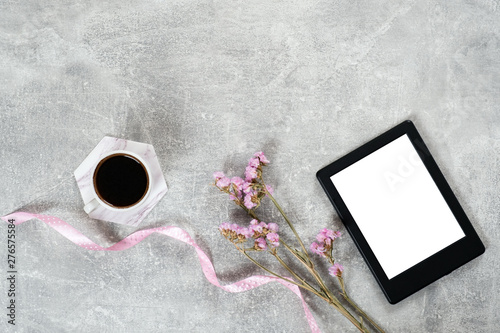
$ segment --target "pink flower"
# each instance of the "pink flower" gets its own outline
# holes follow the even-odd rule
[[[252,219],[250,222],[251,225],[258,225],[259,223],[260,222],[256,219]]]
[[[268,229],[268,225],[264,222],[260,222],[259,225],[260,227]]]
[[[253,232],[251,233],[257,233],[259,234],[263,232],[263,230],[262,226],[253,224],[249,226],[249,230]]]
[[[279,235],[276,233],[268,233],[266,237],[267,239],[270,243],[272,247],[278,247],[279,245]]]
[[[230,226],[230,224],[226,222],[224,223],[223,223],[219,226],[219,230],[221,231],[225,230],[229,230]]]
[[[251,192],[252,190],[252,183],[250,182],[245,182],[242,186],[242,191],[247,194]]]
[[[257,178],[257,169],[251,166],[247,166],[245,170],[245,180],[248,182],[252,181],[253,179]]]
[[[320,231],[320,232],[316,237],[316,238],[319,242],[324,243],[327,245],[331,246],[332,242],[337,238],[340,237],[341,233],[337,231],[335,231],[335,232],[329,229],[325,228]]]
[[[315,242],[313,242],[310,246],[310,250],[314,253],[324,257],[326,256],[325,253],[326,249],[321,245]]]
[[[279,228],[277,224],[275,223],[268,223],[268,224],[267,228],[272,232],[278,232],[279,230]]]
[[[257,205],[257,204],[252,201],[252,195],[250,194],[246,194],[244,200],[244,204],[247,209],[251,209]]]
[[[262,151],[258,152],[257,152],[253,155],[256,157],[261,161],[259,162],[265,165],[271,162],[265,157],[265,156]]]
[[[316,237],[316,239],[320,242],[324,242],[326,238],[326,237],[323,233],[319,233]]]
[[[320,231],[325,235],[325,236],[329,238],[334,239],[336,238],[334,234],[333,230],[332,230],[325,228]]]
[[[237,224],[232,224],[225,222],[220,225],[219,228],[222,234],[232,242],[236,240],[241,241],[243,241],[247,239],[252,237],[253,233],[249,228],[242,227]],[[243,236],[244,240],[240,237]]]
[[[259,237],[259,238],[255,240],[254,246],[256,250],[265,250],[267,249],[267,245],[266,241],[263,237]]]
[[[243,183],[244,185],[244,180],[242,178],[238,177],[234,177],[232,178],[231,179],[231,183],[235,186],[238,191],[242,191]]]
[[[241,228],[239,234],[243,235],[246,239],[251,238],[253,236],[253,232],[248,228]]]
[[[227,188],[230,184],[230,180],[229,178],[224,176],[224,177],[218,179],[216,183],[216,185],[220,188]]]
[[[259,159],[257,158],[251,158],[249,161],[248,166],[253,167],[251,168],[255,168],[259,167],[260,163]]]
[[[221,178],[225,176],[223,172],[219,171],[218,172],[214,172],[213,175],[213,177],[216,181]]]
[[[236,201],[240,200],[242,197],[242,188],[244,181],[239,177],[232,177],[230,181],[232,186],[229,189],[230,193],[229,195],[231,200]]]
[[[342,276],[342,273],[344,270],[343,266],[337,263],[336,263],[331,267],[329,269],[329,274],[333,276],[340,277]]]

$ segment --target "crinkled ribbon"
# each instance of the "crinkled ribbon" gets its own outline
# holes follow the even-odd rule
[[[218,280],[212,263],[208,257],[194,241],[187,232],[178,227],[170,226],[160,227],[137,231],[112,246],[105,248],[93,242],[79,231],[64,221],[56,217],[47,215],[35,214],[24,212],[17,212],[0,218],[7,222],[10,219],[15,219],[14,225],[18,225],[31,219],[37,218],[77,245],[88,250],[99,251],[120,251],[125,250],[139,243],[151,234],[156,232],[167,236],[188,244],[192,246],[196,251],[204,274],[208,281],[214,285],[226,291],[234,293],[246,291],[271,282],[279,282],[293,292],[300,298],[310,327],[312,332],[320,332],[316,322],[305,302],[298,286],[287,282],[272,276],[255,275],[229,285],[222,286]]]

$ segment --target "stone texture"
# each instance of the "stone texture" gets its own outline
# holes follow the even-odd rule
[[[252,152],[263,150],[271,161],[267,178],[304,239],[311,242],[320,227],[344,228],[314,177],[317,170],[406,118],[414,121],[487,248],[486,254],[397,305],[388,304],[349,237],[339,242],[338,257],[346,267],[346,282],[353,298],[389,332],[495,332],[499,318],[499,253],[500,83],[500,18],[498,1],[333,1],[278,0],[274,1],[194,0],[162,1],[0,0],[0,79],[1,187],[0,216],[19,209],[55,215],[65,220],[102,245],[110,245],[134,231],[130,227],[92,220],[83,211],[78,188],[72,173],[105,135],[153,144],[170,190],[141,224],[141,228],[173,224],[187,230],[211,257],[222,282],[229,283],[259,272],[217,234],[218,223],[229,220],[242,223],[246,220],[210,183],[212,171],[221,170],[239,176]],[[30,222],[18,227],[18,315],[15,329],[0,319],[0,331],[33,332],[305,332],[309,329],[297,297],[277,283],[240,294],[230,294],[211,286],[204,278],[193,249],[165,237],[153,236],[126,252],[90,252],[77,247],[41,223]],[[356,332],[348,321],[308,293],[306,298],[323,332]],[[261,212],[267,220],[279,221],[279,213],[267,202]],[[7,281],[1,278],[0,303],[6,306]],[[0,247],[1,270],[6,271],[6,245]],[[0,227],[0,239],[6,244],[6,225]]]

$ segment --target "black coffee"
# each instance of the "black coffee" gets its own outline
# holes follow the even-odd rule
[[[147,192],[149,184],[148,175],[142,163],[130,155],[120,154],[111,155],[100,162],[94,173],[94,186],[100,199],[112,206],[119,208],[126,208],[135,204],[141,200]]]

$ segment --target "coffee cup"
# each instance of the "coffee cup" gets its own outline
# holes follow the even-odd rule
[[[92,188],[92,195],[89,201],[85,203],[84,210],[88,215],[99,207],[116,212],[123,212],[137,208],[145,202],[151,191],[152,185],[152,175],[149,167],[142,157],[132,151],[119,150],[109,152],[100,158],[93,171],[91,186]]]

